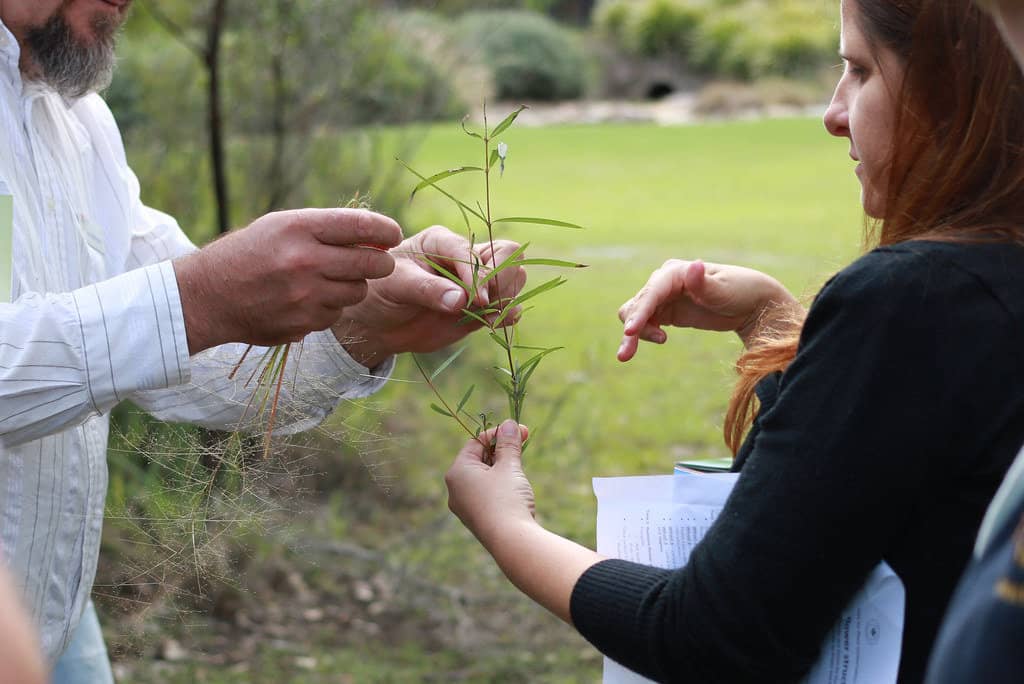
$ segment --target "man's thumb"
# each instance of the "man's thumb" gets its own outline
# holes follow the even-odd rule
[[[417,267],[397,269],[389,281],[388,286],[402,302],[414,305],[424,309],[444,314],[452,314],[460,312],[467,304],[467,297],[464,290],[446,277],[427,273]]]

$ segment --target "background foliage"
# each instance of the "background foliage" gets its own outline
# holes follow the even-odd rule
[[[602,0],[596,12],[595,23],[600,33],[628,52],[648,57],[673,56],[701,73],[747,79],[767,76],[810,76],[822,67],[836,61],[838,3],[809,0]]]

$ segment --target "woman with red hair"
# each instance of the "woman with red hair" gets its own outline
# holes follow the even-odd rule
[[[672,571],[606,558],[542,528],[533,518],[533,492],[520,466],[521,428],[510,422],[497,429],[493,466],[479,441],[468,442],[447,474],[451,507],[521,590],[574,626],[599,649],[624,665],[656,681],[773,682],[800,680],[814,663],[827,633],[877,563],[886,561],[903,581],[907,598],[899,681],[921,682],[947,602],[968,559],[983,513],[1024,439],[1024,79],[990,19],[967,0],[843,0],[841,54],[845,67],[824,120],[829,133],[849,139],[864,210],[874,221],[867,240],[870,251],[828,281],[806,314],[773,279],[741,268],[669,261],[619,313],[626,325],[620,359],[631,358],[640,340],[664,342],[664,324],[738,331],[748,348],[737,364],[741,377],[726,418],[726,441],[737,454],[738,482],[724,509],[685,567]]]

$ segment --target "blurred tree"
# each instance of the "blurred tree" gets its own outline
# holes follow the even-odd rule
[[[367,132],[366,127],[459,116],[466,110],[461,100],[471,79],[460,79],[461,66],[437,59],[437,49],[427,50],[392,13],[381,12],[375,0],[278,0],[249,4],[225,0],[142,0],[120,49],[120,72],[107,96],[123,128],[142,177],[148,163],[157,175],[143,184],[159,206],[211,220],[217,233],[232,228],[233,222],[290,205],[324,201],[316,192],[329,193],[330,202],[345,202],[354,191],[372,192],[376,209],[401,213],[399,183],[384,183],[381,176],[398,173],[391,154],[340,150],[343,145],[378,146],[384,137]],[[205,142],[207,165],[186,159],[199,139]],[[195,199],[212,188],[213,210]],[[350,163],[345,169],[330,161],[328,150]],[[470,87],[474,101],[482,96],[479,88]]]
[[[170,3],[147,0],[143,5],[158,24],[197,56],[206,71],[207,91],[207,113],[209,150],[217,210],[217,229],[220,234],[228,232],[232,225],[230,220],[231,206],[226,166],[224,123],[222,108],[221,59],[223,38],[227,28],[229,0],[210,0],[206,3],[189,3],[193,20],[187,24],[178,23],[164,8]],[[205,27],[205,40],[201,42],[196,40],[185,26],[198,25]]]

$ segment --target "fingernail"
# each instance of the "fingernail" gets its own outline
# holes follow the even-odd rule
[[[499,435],[507,437],[514,436],[518,433],[519,427],[514,420],[506,420],[499,426]]]
[[[628,319],[627,319],[624,325],[625,330],[626,329],[630,329],[634,322],[634,318],[630,318]]]
[[[459,290],[450,290],[442,296],[442,303],[445,308],[452,311],[457,310],[462,297],[462,292]]]

